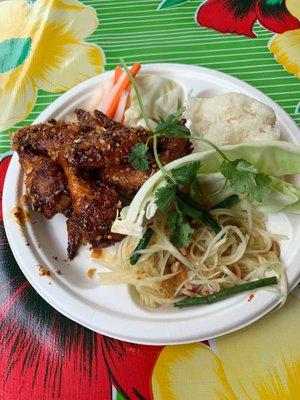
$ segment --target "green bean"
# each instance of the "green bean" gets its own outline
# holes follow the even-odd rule
[[[212,209],[229,208],[239,203],[240,202],[240,198],[239,197],[237,194],[232,194],[218,203],[212,207]]]
[[[214,217],[203,207],[192,198],[181,191],[177,189],[176,195],[181,201],[180,203],[182,207],[182,211],[186,214],[190,216],[195,219],[197,219],[204,223],[209,225],[216,234],[220,232],[222,228]]]
[[[142,237],[138,244],[134,250],[130,257],[130,263],[131,265],[135,265],[139,259],[141,255],[139,252],[139,250],[141,250],[145,249],[148,245],[150,241],[153,234],[153,230],[149,227],[148,227]]]
[[[209,304],[233,295],[262,287],[278,284],[278,279],[274,276],[272,277],[266,278],[238,285],[228,289],[226,289],[208,296],[198,297],[190,297],[178,302],[173,305],[180,308],[198,305],[205,304]]]

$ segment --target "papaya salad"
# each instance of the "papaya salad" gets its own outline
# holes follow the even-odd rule
[[[300,212],[300,189],[283,179],[284,175],[298,174],[300,170],[300,150],[299,146],[279,140],[280,133],[274,111],[267,106],[242,94],[223,94],[214,99],[189,98],[184,101],[180,88],[173,83],[168,82],[165,92],[161,94],[163,85],[157,77],[149,75],[133,76],[123,60],[121,69],[131,80],[130,106],[124,109],[123,123],[128,126],[143,126],[151,133],[146,143],[139,143],[132,149],[129,160],[135,170],[146,171],[151,167],[151,152],[159,170],[147,180],[127,206],[122,208],[112,226],[112,232],[126,236],[116,248],[116,254],[101,257],[101,263],[107,270],[98,272],[102,284],[129,284],[142,307],[150,309],[171,305],[178,308],[211,303],[239,293],[263,287],[281,292],[283,305],[287,294],[287,284],[283,264],[280,259],[280,242],[289,238],[279,233],[272,233],[267,229],[268,212]],[[164,166],[159,157],[158,140],[162,137],[187,139],[194,144],[194,152]],[[149,87],[154,81],[157,85],[155,89]],[[218,107],[226,114],[225,121]],[[218,139],[213,142],[209,135]]]

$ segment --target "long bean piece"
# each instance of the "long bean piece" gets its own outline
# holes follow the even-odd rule
[[[198,297],[190,297],[178,302],[173,305],[180,308],[198,305],[205,304],[209,304],[218,301],[236,294],[267,286],[274,285],[278,283],[277,277],[273,276],[274,277],[265,278],[243,284],[238,285],[228,289],[226,289],[208,296]]]
[[[141,255],[139,252],[139,250],[141,250],[145,249],[148,245],[150,241],[153,234],[153,230],[149,227],[148,227],[142,237],[138,244],[134,250],[130,257],[130,263],[131,265],[135,265],[141,256]]]
[[[193,218],[198,219],[203,222],[209,225],[215,233],[219,233],[220,232],[222,228],[221,227],[215,218],[203,207],[193,199],[189,196],[179,190],[176,191],[176,196],[182,201],[183,205],[185,204],[184,212]]]
[[[213,206],[212,209],[228,208],[232,207],[240,202],[240,198],[237,194],[233,194],[229,196]]]

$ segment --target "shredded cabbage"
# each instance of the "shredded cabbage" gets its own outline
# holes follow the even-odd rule
[[[155,127],[160,117],[165,118],[169,115],[177,111],[182,106],[183,100],[183,91],[181,87],[173,81],[163,77],[153,74],[142,74],[135,78],[141,96],[143,101],[144,108],[151,124]],[[127,126],[142,126],[146,128],[146,125],[141,112],[136,95],[134,90],[131,90],[130,95],[130,106],[126,111],[124,115],[124,124]]]

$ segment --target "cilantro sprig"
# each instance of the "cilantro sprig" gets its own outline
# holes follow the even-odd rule
[[[175,180],[178,184],[185,185],[192,185],[196,178],[198,172],[201,166],[201,162],[199,161],[197,162],[193,162],[178,168],[172,170],[172,174]]]
[[[185,109],[184,107],[180,107],[175,113],[171,114],[165,119],[164,120],[161,116],[158,124],[155,128],[153,132],[154,135],[168,137],[180,137],[183,135],[190,135],[190,131],[189,130],[185,125],[181,123],[180,119]]]
[[[268,197],[271,190],[270,186],[271,180],[269,176],[263,173],[259,173],[255,166],[242,159],[238,159],[234,161],[230,161],[224,160],[221,165],[220,170],[224,177],[228,179],[232,188],[236,194],[240,195],[244,195],[248,196],[251,202],[261,202],[265,201]]]
[[[189,223],[185,215],[178,209],[174,209],[172,212],[168,221],[168,227],[171,232],[170,236],[170,240],[175,247],[180,248],[184,248],[189,245],[191,241],[191,237],[194,231],[194,230]]]

